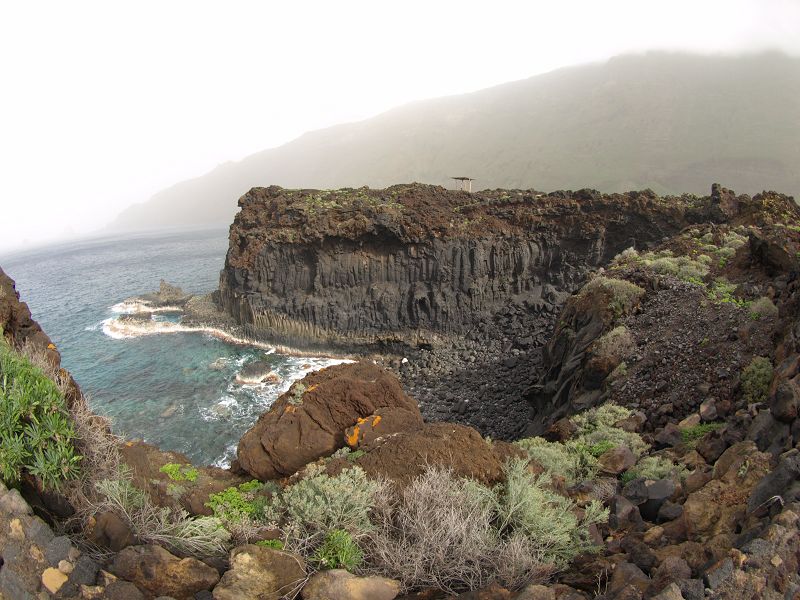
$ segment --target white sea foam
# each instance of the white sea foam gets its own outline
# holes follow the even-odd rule
[[[113,305],[110,309],[113,312],[119,314],[135,314],[156,313],[181,312],[183,309],[177,306],[163,306],[155,307],[145,300],[131,299]]]
[[[225,469],[229,468],[233,459],[235,458],[238,444],[232,444],[226,448],[225,453],[214,461],[211,466],[217,467]]]
[[[201,409],[200,414],[204,421],[210,421],[227,420],[241,412],[241,407],[238,401],[233,396],[225,396],[210,407]]]
[[[108,336],[115,339],[126,339],[157,334],[180,333],[203,333],[208,334],[225,342],[236,345],[245,345],[259,348],[271,353],[275,351],[274,346],[256,341],[242,339],[220,329],[206,326],[190,326],[180,323],[166,320],[130,321],[112,317],[103,321],[102,331]]]

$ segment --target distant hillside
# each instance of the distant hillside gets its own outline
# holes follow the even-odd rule
[[[608,193],[649,187],[660,194],[683,192],[708,193],[711,182],[718,181],[742,194],[771,189],[800,196],[800,59],[774,53],[735,57],[710,57],[682,54],[652,53],[614,58],[605,63],[568,68],[468,94],[423,101],[399,107],[371,119],[308,133],[287,144],[220,166],[203,176],[176,184],[122,213],[112,227],[139,229],[186,224],[230,223],[235,212],[237,199],[254,186],[275,184],[287,187],[324,188],[379,186],[412,181],[449,185],[452,174],[476,177],[476,189],[501,187],[549,190],[591,187]]]

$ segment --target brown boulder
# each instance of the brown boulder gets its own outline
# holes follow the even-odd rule
[[[607,451],[600,456],[598,460],[600,466],[600,470],[604,473],[612,475],[618,475],[633,467],[636,462],[636,458],[630,449],[625,446],[617,446]]]
[[[512,596],[512,593],[495,582],[481,589],[465,592],[456,596],[456,600],[511,600]]]
[[[98,546],[107,548],[115,552],[118,552],[128,546],[139,543],[129,527],[121,518],[111,511],[105,511],[96,516],[90,524],[87,533],[87,538]]]
[[[745,518],[747,501],[753,488],[770,469],[770,457],[759,451],[753,442],[745,441],[733,445],[722,454],[714,466],[711,480],[698,490],[691,493],[684,504],[682,519],[688,538],[694,541],[704,541],[720,534],[731,534],[737,531],[737,525]]]
[[[289,596],[303,585],[307,577],[305,564],[302,558],[290,553],[249,544],[234,549],[230,556],[230,567],[213,591],[213,599],[218,600],[276,600]]]
[[[413,411],[405,408],[395,407],[383,407],[376,410],[374,414],[363,418],[359,418],[355,425],[347,428],[345,432],[345,438],[348,445],[352,448],[369,449],[379,438],[399,432],[419,430],[423,425],[423,420],[418,409]]]
[[[321,571],[312,576],[302,590],[302,600],[394,600],[399,593],[400,585],[398,581],[378,576],[358,577],[342,569],[336,569],[325,571]]]
[[[770,402],[770,409],[774,418],[785,423],[790,423],[797,418],[800,405],[800,387],[795,381],[796,378],[792,380],[783,380],[779,381],[771,395]]]
[[[396,377],[371,363],[363,362],[333,366],[310,374],[295,384],[275,402],[272,406],[240,440],[237,454],[241,468],[262,481],[290,476],[310,462],[331,454],[345,445],[345,430],[357,424],[360,419],[375,415],[378,409],[395,408],[418,414],[419,410],[415,401],[405,394]]]
[[[178,558],[162,547],[155,545],[144,546],[130,546],[124,549],[116,556],[110,569],[113,574],[122,579],[132,582],[140,589],[154,596],[170,596],[178,600],[191,600],[195,593],[213,588],[219,580],[219,574],[215,569],[194,558]]]
[[[355,461],[371,478],[385,477],[402,485],[407,483],[424,472],[428,465],[437,465],[452,469],[456,476],[473,478],[487,484],[493,484],[502,480],[504,459],[514,453],[507,444],[489,443],[475,430],[464,425],[448,423],[431,423],[416,431],[399,433],[383,438],[379,444]],[[331,475],[341,468],[340,461],[332,461],[328,468]]]

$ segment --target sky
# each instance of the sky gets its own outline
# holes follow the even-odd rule
[[[773,49],[800,56],[800,0],[640,0],[416,1],[244,1],[208,2],[200,0],[27,2],[0,0],[0,252],[98,231],[124,209],[181,180],[204,174],[219,164],[286,143],[306,131],[366,118],[410,101],[468,92],[579,63],[601,61],[622,53],[664,50],[725,54]]]

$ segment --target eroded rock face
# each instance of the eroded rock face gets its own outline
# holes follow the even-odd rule
[[[434,333],[460,335],[513,304],[535,312],[562,302],[564,294],[579,286],[589,269],[603,264],[620,251],[632,245],[645,245],[677,231],[697,216],[689,200],[674,197],[664,202],[649,191],[605,196],[591,190],[543,195],[531,191],[499,190],[470,194],[415,184],[379,190],[302,191],[255,187],[238,201],[241,209],[231,228],[229,252],[220,280],[219,299],[222,307],[253,334],[300,345],[338,342],[425,342]]]
[[[331,367],[308,375],[282,395],[242,438],[236,455],[242,468],[256,478],[266,480],[289,476],[310,462],[331,454],[345,445],[348,427],[354,443],[359,439],[359,433],[351,428],[369,420],[371,432],[380,430],[381,408],[402,410],[404,426],[422,426],[422,419],[415,401],[405,394],[396,378],[368,361]]]

